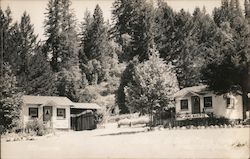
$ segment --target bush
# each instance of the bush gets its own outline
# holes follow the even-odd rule
[[[199,118],[189,119],[177,121],[176,120],[173,124],[173,126],[191,126],[189,125],[198,126],[205,126],[218,125],[222,125],[226,124],[227,125],[231,124],[230,120],[226,118],[222,117],[215,117],[211,116],[207,118]]]
[[[28,132],[32,132],[32,131],[36,133],[37,136],[42,136],[46,134],[47,132],[46,127],[44,126],[42,121],[40,120],[35,119],[31,121],[29,121],[26,125],[26,130],[28,130]]]
[[[98,111],[94,113],[95,121],[96,124],[99,124],[103,122],[104,117],[104,113],[102,111]]]

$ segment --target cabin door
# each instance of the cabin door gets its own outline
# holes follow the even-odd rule
[[[196,114],[200,113],[200,98],[197,96],[192,96],[191,98],[192,110],[192,114]]]
[[[43,121],[47,122],[50,121],[51,121],[52,115],[52,106],[44,106],[43,109]]]

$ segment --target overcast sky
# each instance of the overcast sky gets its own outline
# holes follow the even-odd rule
[[[47,6],[48,0],[0,0],[1,6],[4,10],[8,6],[10,6],[14,20],[18,20],[19,21],[22,14],[26,9],[29,15],[30,13],[32,25],[33,23],[35,27],[35,33],[38,34],[41,39],[44,39],[43,33],[44,31],[43,25],[45,9]],[[103,11],[104,18],[106,19],[106,20],[111,18],[112,2],[113,4],[114,0],[72,0],[72,7],[74,10],[78,22],[81,22],[83,18],[86,9],[91,10],[92,14],[95,7],[98,3]],[[208,13],[211,14],[214,7],[216,7],[220,6],[221,2],[221,0],[166,0],[169,5],[175,10],[177,11],[183,8],[187,11],[191,12],[191,14],[196,6],[201,7],[205,6]],[[242,5],[244,0],[240,0]]]

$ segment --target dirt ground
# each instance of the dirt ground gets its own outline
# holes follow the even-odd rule
[[[66,132],[58,132],[54,135],[40,137],[33,141],[25,141],[7,142],[2,139],[1,146],[1,158],[4,159],[72,159],[99,158],[238,158],[250,158],[250,148],[249,144],[250,140],[250,132],[249,128],[222,128],[218,129],[212,128],[204,129],[170,130],[166,129],[147,132],[146,128],[138,127],[130,128],[126,127],[118,128],[114,125],[110,125],[103,129],[98,129],[90,131],[86,131],[76,132],[72,131]]]

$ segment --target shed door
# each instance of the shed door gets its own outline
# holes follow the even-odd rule
[[[200,98],[197,96],[192,96],[191,98],[192,110],[192,114],[196,114],[200,113]]]

